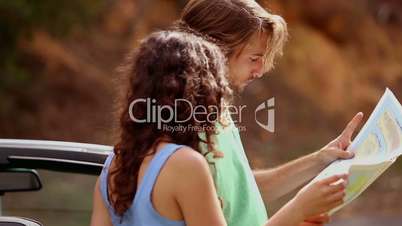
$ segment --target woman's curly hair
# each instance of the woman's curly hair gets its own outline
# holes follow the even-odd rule
[[[186,145],[199,152],[200,141],[207,145],[209,151],[213,151],[213,143],[211,137],[215,132],[215,125],[220,119],[224,104],[230,100],[232,93],[227,80],[226,58],[217,46],[193,34],[175,31],[160,31],[152,34],[142,41],[139,46],[128,58],[122,69],[123,74],[127,79],[124,85],[126,85],[125,95],[121,101],[119,128],[119,139],[114,149],[115,157],[111,174],[108,178],[109,192],[109,198],[116,213],[121,216],[131,205],[136,193],[140,166],[145,157],[154,154],[157,143],[164,141]],[[161,118],[139,122],[132,119],[148,119],[150,112],[149,103],[142,101],[132,105],[133,102],[140,99],[151,101],[153,106],[169,106],[176,109],[174,119],[169,121],[160,121],[169,117],[171,113],[167,109],[161,111]],[[209,128],[204,131],[194,130],[164,130],[164,125],[171,126],[181,126],[189,128]],[[197,118],[188,116],[193,113],[194,106],[203,106],[207,111],[203,114],[197,114]],[[174,102],[179,99],[184,99],[188,102]],[[202,131],[204,136],[199,136]]]

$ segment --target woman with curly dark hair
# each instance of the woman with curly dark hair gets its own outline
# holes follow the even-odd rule
[[[144,40],[128,60],[123,72],[128,77],[126,94],[122,101],[120,116],[120,136],[113,153],[109,155],[94,190],[94,202],[91,226],[109,225],[156,226],[180,226],[184,225],[199,226],[222,226],[227,225],[206,158],[201,153],[201,146],[208,150],[206,154],[218,155],[213,138],[218,125],[225,124],[225,108],[230,100],[232,92],[227,81],[227,75],[225,57],[217,46],[195,35],[179,32],[164,31],[154,33]],[[301,192],[299,198],[283,209],[277,216],[277,221],[267,225],[285,225],[298,217],[297,209],[306,206],[318,211],[325,210],[338,203],[338,199],[332,195],[340,195],[342,185],[330,186],[339,177],[333,177]],[[324,199],[316,190],[328,187],[328,195],[331,199]]]
[[[95,189],[93,225],[100,225],[106,222],[95,216],[110,216],[109,222],[115,225],[143,225],[147,214],[155,215],[155,221],[162,221],[157,212],[175,222],[183,218],[179,210],[199,198],[204,202],[206,206],[216,207],[215,211],[219,212],[219,202],[213,189],[213,182],[208,170],[208,166],[203,156],[197,152],[200,142],[207,146],[213,153],[213,145],[210,138],[214,131],[215,124],[219,117],[224,102],[229,100],[231,93],[226,77],[225,58],[218,47],[196,36],[179,32],[156,32],[144,40],[136,51],[127,59],[127,63],[123,67],[123,73],[127,78],[127,94],[122,101],[120,121],[120,137],[113,154],[109,156]],[[186,188],[197,187],[198,182],[209,185],[204,189],[196,191],[192,194],[185,192]],[[103,204],[98,197],[101,196],[111,212],[97,211],[99,205]],[[193,115],[194,107],[203,108],[204,112]],[[146,199],[152,194],[152,204]],[[204,132],[204,139],[199,136],[199,132]],[[148,220],[146,225],[157,225]],[[160,225],[176,225],[168,222]],[[202,181],[194,180],[200,177],[205,179]],[[203,209],[193,209],[199,212]],[[182,201],[175,198],[186,200]]]

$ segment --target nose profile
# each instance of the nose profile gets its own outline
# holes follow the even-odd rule
[[[252,75],[253,79],[257,79],[258,77],[258,79],[262,77],[263,75],[263,73],[253,73]]]
[[[253,72],[253,77],[256,78],[260,78],[262,77],[264,73],[263,72],[263,64],[262,62],[259,64],[258,65]]]

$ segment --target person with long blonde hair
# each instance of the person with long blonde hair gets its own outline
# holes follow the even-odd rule
[[[353,157],[353,153],[346,150],[350,143],[353,132],[362,120],[363,114],[358,112],[339,136],[319,150],[285,164],[272,169],[258,170],[251,170],[244,153],[239,133],[233,123],[215,136],[218,150],[222,152],[223,158],[208,158],[215,182],[218,195],[221,200],[225,217],[229,226],[262,225],[268,219],[264,202],[275,200],[285,195],[306,183],[314,177],[329,164],[337,159],[347,159]],[[268,74],[273,69],[276,58],[282,55],[283,48],[288,36],[287,26],[285,21],[281,16],[270,13],[253,0],[190,0],[183,9],[180,19],[175,22],[174,28],[200,36],[218,45],[226,55],[229,71],[229,82],[233,90],[239,93],[251,82]],[[322,225],[330,220],[325,211],[315,216],[305,217],[304,225]],[[299,212],[303,212],[302,208]]]

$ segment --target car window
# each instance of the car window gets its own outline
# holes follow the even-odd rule
[[[93,189],[96,182],[97,176],[87,175],[72,173],[65,173],[43,170],[38,170],[42,183],[43,188],[39,191],[6,193],[3,197],[3,216],[18,216],[31,218],[37,220],[47,226],[57,225],[58,226],[89,226],[92,207],[92,201]]]

